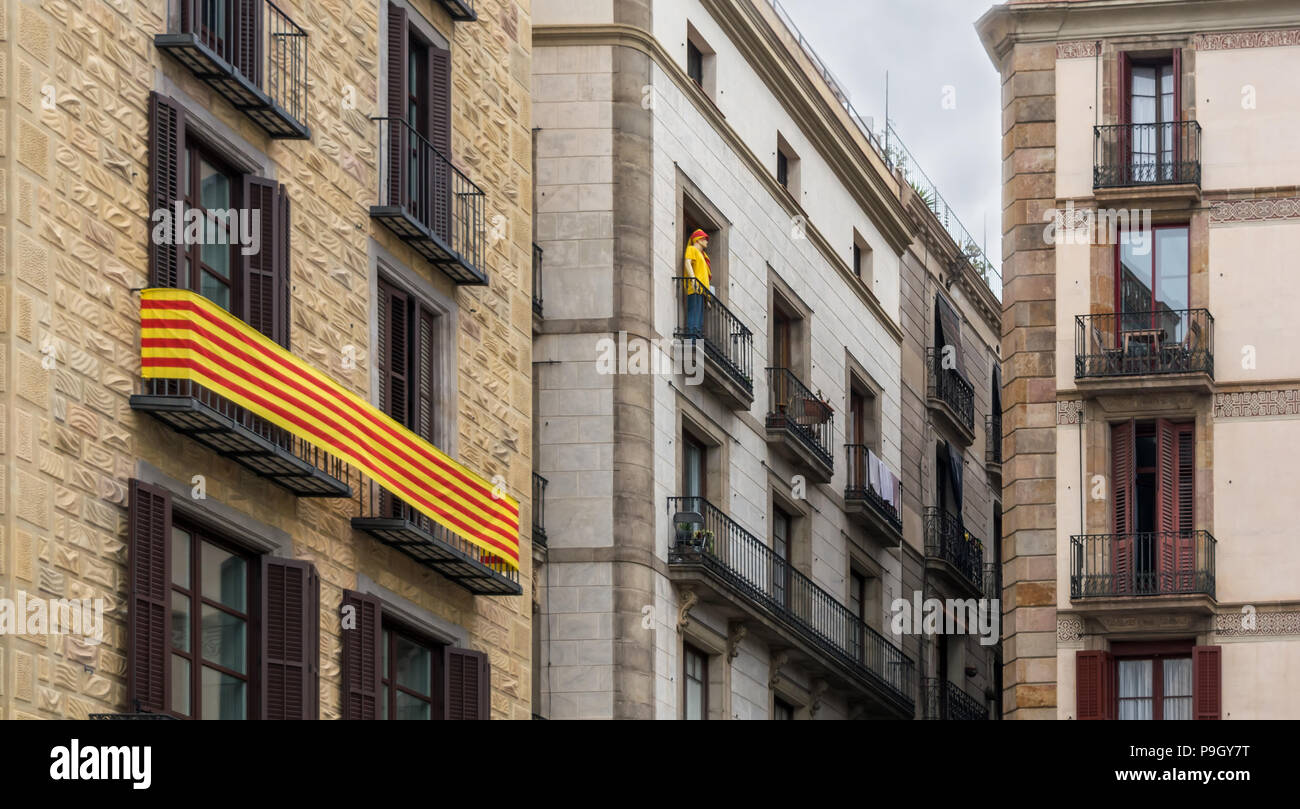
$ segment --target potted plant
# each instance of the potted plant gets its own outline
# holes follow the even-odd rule
[[[693,537],[693,543],[697,549],[711,554],[714,553],[714,544],[715,536],[713,531],[707,528],[695,530]]]

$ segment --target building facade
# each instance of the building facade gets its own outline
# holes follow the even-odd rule
[[[531,517],[531,347],[528,267],[532,182],[528,4],[458,0],[388,0],[351,4],[147,0],[114,4],[11,4],[0,20],[4,161],[0,200],[6,268],[0,287],[0,488],[0,584],[7,599],[86,599],[102,607],[102,632],[19,632],[0,635],[0,718],[82,718],[97,714],[224,718],[529,718],[531,551],[517,526]]]
[[[959,253],[854,113],[775,4],[705,0],[577,4],[547,1],[535,3],[533,102],[537,164],[535,260],[544,259],[534,350],[537,473],[545,482],[545,547],[536,543],[534,705],[545,718],[804,719],[925,716],[921,638],[893,629],[893,603],[936,586],[982,594],[982,566],[964,590],[960,568],[936,553],[931,575],[923,539],[932,493],[937,434],[924,390],[939,282],[959,277],[946,262]],[[962,312],[963,383],[971,367],[986,392],[992,328],[984,293],[942,292],[945,307]],[[700,290],[702,319],[693,321],[684,251],[696,230],[707,234],[711,291]],[[937,668],[986,711],[983,693],[996,666],[968,659],[955,643],[951,668]],[[951,503],[984,538],[992,533],[983,455],[966,461],[980,493]],[[966,420],[958,442],[982,448],[983,433]],[[951,556],[970,564],[967,534],[958,528]],[[965,683],[966,665],[977,668],[976,683]]]
[[[1280,718],[1300,715],[1285,674],[1300,658],[1296,621],[1300,565],[1282,505],[1298,483],[1290,451],[1300,443],[1295,416],[1300,363],[1289,344],[1294,255],[1300,236],[1300,171],[1294,135],[1300,122],[1290,85],[1300,69],[1300,19],[1293,4],[1277,2],[1013,2],[993,7],[977,27],[1003,83],[1004,248],[1003,357],[1006,629],[1005,712],[1010,718]]]

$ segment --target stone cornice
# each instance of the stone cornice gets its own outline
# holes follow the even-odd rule
[[[639,27],[621,24],[597,24],[593,25],[560,25],[540,26],[533,29],[533,47],[576,46],[598,45],[629,48],[648,56],[673,81],[758,180],[791,217],[800,216],[805,220],[804,234],[869,309],[896,343],[902,344],[903,332],[898,322],[886,311],[871,290],[852,272],[847,263],[784,187],[780,185],[762,161],[726,121],[723,114],[650,33]],[[898,228],[890,230],[882,220],[872,219],[890,241],[891,247],[901,254],[912,240],[902,216],[897,218]],[[874,213],[863,190],[864,180],[840,174],[840,179],[868,211]],[[901,212],[901,205],[896,198],[890,197]]]
[[[986,283],[979,276],[928,205],[909,187],[903,191],[910,220],[915,230],[924,240],[925,246],[937,256],[946,268],[960,266],[961,270],[958,279],[961,288],[989,329],[997,336],[1001,332],[1001,304]],[[951,270],[945,272],[950,278]]]

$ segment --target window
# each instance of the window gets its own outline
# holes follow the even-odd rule
[[[687,432],[683,436],[683,497],[695,497],[707,499],[708,494],[707,481],[707,448]]]
[[[854,569],[850,574],[849,589],[849,606],[851,614],[859,620],[866,621],[866,577]]]
[[[687,41],[687,72],[689,77],[698,85],[703,89],[703,55],[694,42]]]
[[[441,331],[440,316],[427,305],[381,276],[378,286],[378,367],[379,371],[378,404],[380,409],[430,442],[438,443],[437,427],[440,375]]]
[[[1182,332],[1188,321],[1182,312],[1190,307],[1189,226],[1155,226],[1145,239],[1122,240],[1117,247],[1116,311],[1121,314],[1121,329],[1125,332],[1160,332],[1159,343],[1166,345],[1182,341],[1187,336]]]
[[[1114,547],[1111,558],[1117,591],[1138,594],[1191,590],[1197,569],[1195,537],[1195,450],[1194,423],[1159,419],[1153,422],[1120,422],[1111,425],[1112,453]]]
[[[774,507],[774,515],[772,548],[774,556],[773,565],[773,595],[778,604],[784,606],[788,604],[790,548],[792,537],[793,520],[787,512],[778,507]]]
[[[705,720],[708,716],[708,655],[687,643],[683,648],[684,714],[685,720]]]
[[[1194,646],[1191,641],[1159,641],[1155,642],[1115,642],[1109,651],[1076,651],[1076,706],[1078,719],[1162,720],[1218,719],[1221,715],[1222,671],[1220,646]]]
[[[692,24],[687,23],[686,68],[688,76],[696,83],[710,100],[715,99],[716,85],[715,67],[716,61],[716,54]]]
[[[873,251],[856,229],[853,232],[853,243],[850,270],[870,288],[873,283],[872,267]]]
[[[789,159],[784,151],[778,151],[777,156],[777,182],[788,189],[789,175]]]
[[[794,720],[794,707],[790,704],[778,698],[774,698],[772,720]]]
[[[180,287],[196,290],[225,309],[230,310],[234,292],[237,235],[230,225],[239,226],[238,219],[232,223],[224,214],[235,206],[236,174],[224,166],[220,158],[202,147],[197,141],[191,139],[186,148],[183,172],[185,208],[200,212],[204,237],[198,243],[186,247],[185,268],[180,280]]]
[[[1120,103],[1121,122],[1128,124],[1126,149],[1133,178],[1143,182],[1168,182],[1174,179],[1180,144],[1177,123],[1181,117],[1181,94],[1180,90],[1181,50],[1153,58],[1135,57],[1121,52],[1121,85],[1123,93]]]
[[[1118,659],[1118,720],[1190,720],[1192,716],[1192,661],[1189,657],[1130,659]]]
[[[776,156],[776,179],[796,200],[800,202],[799,181],[799,159],[797,154],[787,141],[778,132],[778,142]]]
[[[381,652],[383,659],[381,706],[380,719],[429,720],[441,714],[441,689],[435,686],[442,682],[443,675],[440,670],[443,656],[443,646],[429,643],[411,634],[394,627],[385,627],[382,635]]]

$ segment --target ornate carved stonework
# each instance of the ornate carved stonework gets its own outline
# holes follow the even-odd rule
[[[1074,400],[1070,401],[1058,401],[1057,406],[1057,425],[1066,425],[1081,424],[1084,416],[1084,404],[1082,400]]]
[[[769,682],[769,687],[775,687],[781,682],[781,668],[789,662],[789,655],[788,651],[781,651],[773,654],[770,663],[771,670]]]
[[[739,653],[741,643],[747,634],[747,628],[744,624],[736,622],[730,625],[727,643],[727,657],[728,663],[731,663]]]
[[[1071,642],[1080,640],[1083,633],[1084,626],[1082,619],[1074,617],[1064,616],[1066,617],[1058,617],[1057,626],[1058,642]]]
[[[828,685],[826,681],[820,679],[814,682],[810,696],[809,711],[810,718],[814,718],[822,705],[822,698],[828,689]]]
[[[1241,418],[1292,415],[1300,415],[1300,389],[1280,389],[1273,390],[1215,393],[1214,414],[1215,418]]]
[[[1235,222],[1245,222],[1279,220],[1300,218],[1300,197],[1287,197],[1285,198],[1272,198],[1214,201],[1210,207],[1210,220],[1212,224]]]
[[[1193,37],[1193,43],[1196,50],[1218,50],[1269,47],[1291,46],[1300,45],[1300,29],[1285,29],[1281,30],[1200,34]]]
[[[1272,612],[1256,612],[1252,614],[1253,624],[1244,620],[1247,616],[1240,611],[1216,613],[1214,632],[1221,637],[1237,637],[1271,635],[1300,635],[1300,611],[1291,610]]]
[[[1057,43],[1057,59],[1081,58],[1086,57],[1093,57],[1097,55],[1097,43],[1094,39],[1087,41],[1077,41],[1061,42]]]
[[[680,598],[677,622],[677,630],[679,633],[685,630],[689,625],[690,619],[689,610],[697,604],[699,600],[698,594],[692,590],[685,590],[682,594]]]

